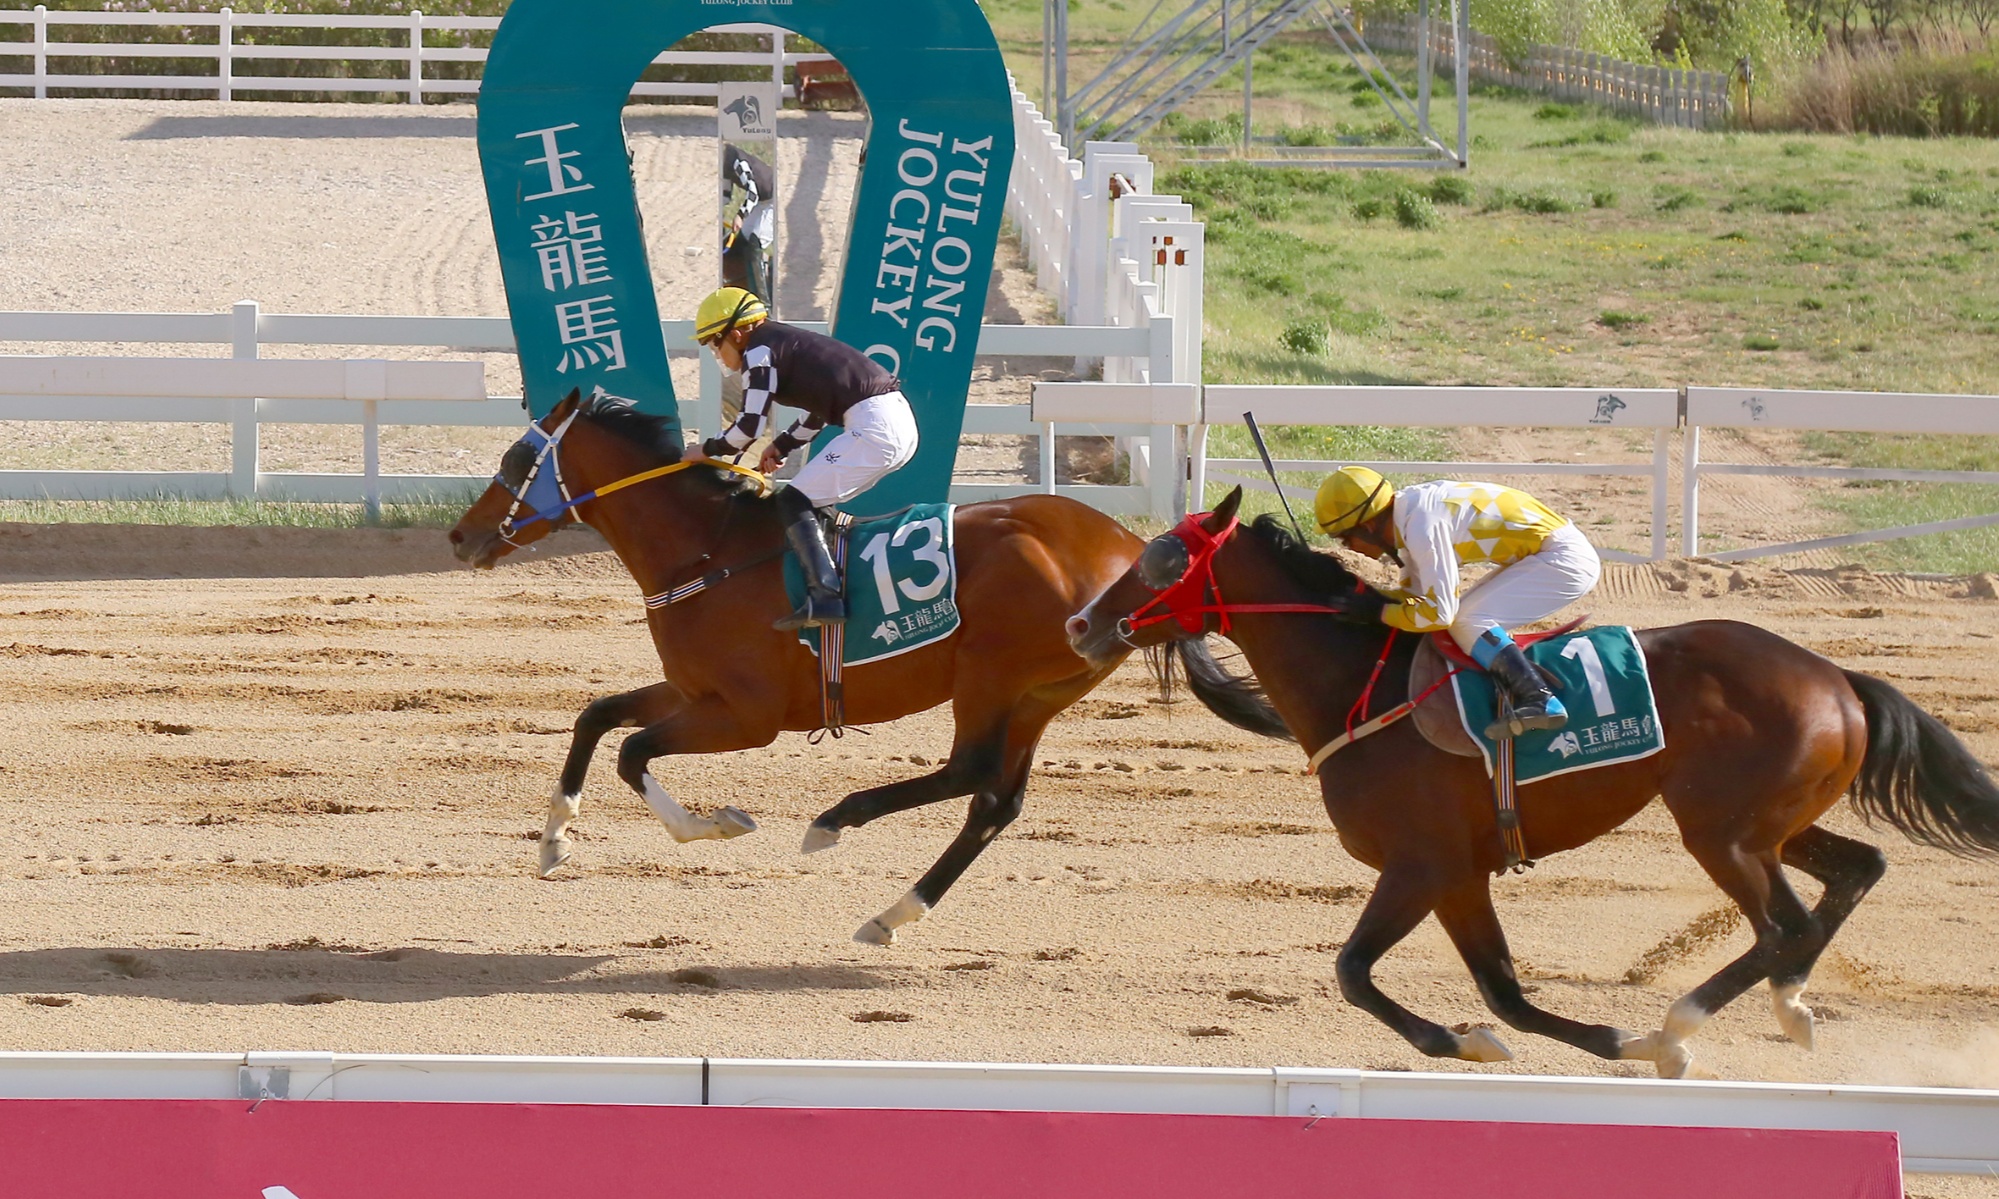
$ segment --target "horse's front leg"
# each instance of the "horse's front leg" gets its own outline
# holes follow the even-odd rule
[[[758,826],[749,815],[733,805],[721,807],[708,817],[690,812],[668,794],[648,770],[652,759],[671,754],[708,754],[763,747],[771,743],[779,732],[776,720],[745,720],[732,709],[727,698],[711,695],[698,698],[628,737],[619,751],[618,775],[639,794],[677,842],[731,838],[755,831]]]
[[[1473,976],[1489,1009],[1513,1028],[1567,1042],[1606,1060],[1634,1057],[1650,1061],[1645,1037],[1612,1026],[1583,1024],[1544,1010],[1528,1001],[1519,982],[1505,936],[1491,901],[1488,876],[1481,872],[1448,892],[1436,906],[1436,915]]]
[[[1343,998],[1391,1027],[1427,1056],[1487,1062],[1510,1060],[1513,1054],[1486,1029],[1466,1027],[1461,1033],[1419,1017],[1382,992],[1371,979],[1372,967],[1386,952],[1415,929],[1432,910],[1436,897],[1429,880],[1427,865],[1399,866],[1392,861],[1383,871],[1370,898],[1337,959],[1336,972]]]
[[[602,737],[611,729],[653,724],[686,704],[686,696],[668,681],[624,693],[600,698],[585,707],[577,719],[561,775],[550,798],[547,821],[540,841],[539,874],[545,880],[569,860],[574,848],[567,832],[580,813],[580,795],[594,752]]]

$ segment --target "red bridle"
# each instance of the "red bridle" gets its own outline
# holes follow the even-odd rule
[[[1190,515],[1170,532],[1188,548],[1189,562],[1179,579],[1132,612],[1122,623],[1124,634],[1173,619],[1191,636],[1203,633],[1208,614],[1219,616],[1218,633],[1228,635],[1231,629],[1231,613],[1310,613],[1340,615],[1340,610],[1320,605],[1294,604],[1226,604],[1213,574],[1213,559],[1224,544],[1235,534],[1239,522],[1232,515],[1218,533],[1210,534],[1201,522],[1209,513]],[[1160,607],[1165,610],[1148,615],[1149,610]]]

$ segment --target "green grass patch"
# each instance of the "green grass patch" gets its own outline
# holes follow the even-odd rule
[[[1645,315],[1617,310],[1605,310],[1598,314],[1597,323],[1606,328],[1619,331],[1649,323],[1651,318]]]
[[[39,524],[59,523],[320,528],[447,528],[454,525],[481,490],[470,487],[462,497],[383,504],[379,521],[369,522],[361,505],[238,500],[194,500],[170,497],[108,501],[68,501],[46,500],[0,501],[0,521]]]

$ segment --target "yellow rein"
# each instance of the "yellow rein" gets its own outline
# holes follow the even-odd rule
[[[768,494],[771,490],[768,478],[759,471],[736,464],[708,458],[692,461],[683,461],[642,472],[594,489],[589,498],[600,498],[621,489],[697,466],[706,465],[752,479],[758,484],[761,493]]]

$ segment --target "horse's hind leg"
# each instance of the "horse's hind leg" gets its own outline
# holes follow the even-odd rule
[[[1556,1015],[1529,1003],[1520,985],[1502,928],[1491,901],[1488,880],[1482,875],[1449,893],[1436,907],[1436,915],[1472,974],[1489,1009],[1513,1028],[1563,1041],[1607,1060],[1623,1059],[1627,1046],[1643,1040],[1636,1034],[1610,1026],[1585,1024]]]
[[[1347,1001],[1376,1017],[1428,1056],[1476,1061],[1508,1061],[1513,1055],[1486,1029],[1468,1028],[1462,1034],[1417,1016],[1383,993],[1370,978],[1373,965],[1391,948],[1409,934],[1433,909],[1435,897],[1423,869],[1397,869],[1393,865],[1385,869],[1337,959],[1336,969],[1340,990]]]
[[[1052,712],[1036,712],[1009,725],[974,790],[964,826],[937,861],[897,903],[861,927],[853,936],[857,942],[887,946],[895,940],[895,929],[927,914],[991,841],[1020,814],[1035,748]]]
[[[842,831],[890,814],[972,793],[980,783],[997,771],[999,754],[998,734],[979,742],[954,746],[951,756],[938,770],[921,776],[854,792],[816,818],[806,831],[801,852],[810,854],[838,845]]]
[[[1834,934],[1886,871],[1886,856],[1873,846],[1811,826],[1791,838],[1782,849],[1782,862],[1819,879],[1825,890],[1812,912],[1815,924],[1809,944],[1792,961],[1789,968],[1773,974],[1770,980],[1774,1015],[1788,1038],[1807,1049],[1813,1048],[1815,1019],[1811,1010],[1800,998],[1811,970]]]
[[[649,724],[666,717],[685,703],[685,696],[670,683],[665,682],[595,700],[578,715],[561,775],[550,799],[547,820],[539,847],[539,875],[546,879],[570,858],[573,847],[567,831],[580,812],[580,795],[594,752],[602,737],[611,729]]]
[[[1763,979],[1792,974],[1816,941],[1816,921],[1784,877],[1775,852],[1752,852],[1736,844],[1697,843],[1690,840],[1687,846],[1716,884],[1742,909],[1756,936],[1756,945],[1671,1005],[1659,1031],[1633,1046],[1627,1055],[1636,1058],[1650,1057],[1661,1077],[1683,1078],[1691,1067],[1692,1055],[1684,1043],[1715,1012]]]

